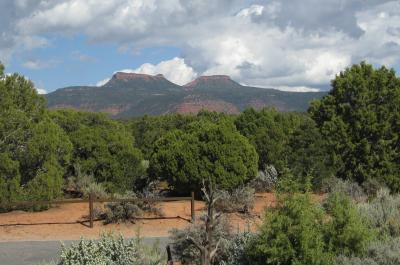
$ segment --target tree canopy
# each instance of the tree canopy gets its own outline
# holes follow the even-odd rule
[[[266,108],[259,111],[252,109],[247,109],[236,118],[235,124],[240,133],[247,137],[256,149],[259,156],[259,168],[264,170],[266,166],[274,166],[278,171],[281,176],[291,172],[298,178],[310,177],[314,185],[318,185],[322,179],[329,177],[333,173],[330,160],[327,154],[323,138],[318,129],[315,122],[303,113],[284,113],[271,109]]]
[[[121,123],[112,120],[103,114],[95,113],[87,113],[68,110],[60,110],[51,112],[52,119],[68,134],[73,146],[70,165],[68,175],[77,175],[76,166],[78,166],[82,174],[93,175],[96,181],[104,183],[108,187],[110,191],[122,191],[128,189],[134,189],[136,181],[145,175],[145,169],[142,165],[142,153],[138,149],[134,147],[134,139]]]
[[[132,134],[135,139],[135,146],[140,149],[143,153],[145,159],[150,159],[151,154],[153,150],[155,142],[164,135],[168,132],[175,129],[181,129],[182,127],[195,120],[195,116],[187,116],[179,114],[167,114],[169,115],[154,116],[150,116],[146,115],[142,117],[130,119],[126,124],[128,129]]]
[[[376,70],[370,64],[363,63],[353,66],[340,73],[332,82],[332,89],[327,96],[312,103],[309,109],[309,113],[316,123],[330,152],[338,176],[344,179],[351,179],[361,183],[367,180],[374,179],[381,180],[394,190],[400,191],[400,83],[400,79],[396,77],[395,71],[382,67]]]
[[[192,190],[199,191],[203,179],[209,179],[218,185],[221,189],[231,189],[245,183],[256,175],[258,157],[256,152],[247,139],[238,133],[232,124],[222,122],[218,124],[207,121],[198,121],[189,124],[184,130],[175,130],[167,134],[156,142],[155,148],[150,160],[150,164],[149,173],[152,178],[160,177],[167,180],[178,191],[188,191]]]
[[[52,199],[60,196],[64,172],[63,165],[69,162],[69,154],[71,150],[71,143],[63,131],[47,116],[44,99],[36,91],[32,82],[17,74],[14,74],[0,78],[0,159],[3,165],[0,171],[1,185],[0,202],[10,202],[18,199],[36,195],[35,199]]]

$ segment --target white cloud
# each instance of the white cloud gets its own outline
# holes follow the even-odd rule
[[[237,15],[237,16],[242,17],[246,17],[254,15],[258,16],[262,14],[264,9],[264,6],[258,5],[252,5],[248,8],[242,9]]]
[[[71,53],[71,57],[75,60],[77,60],[83,62],[95,62],[97,61],[96,58],[89,55],[83,53],[79,51],[75,51]]]
[[[354,53],[358,58],[367,60],[370,62],[378,64],[384,64],[389,66],[393,66],[400,61],[400,2],[396,1],[377,6],[373,8],[359,12],[356,15],[358,24],[365,32],[354,46],[354,50],[359,51]]]
[[[45,89],[37,88],[36,89],[39,95],[40,94],[47,94],[47,91]]]
[[[373,0],[369,1],[357,0],[332,0],[318,1],[312,0],[248,1],[231,0],[220,1],[138,0],[89,0],[85,1],[73,0],[46,1],[42,0],[24,1],[18,0],[14,7],[19,12],[10,12],[10,6],[0,6],[0,24],[3,16],[9,21],[0,33],[0,56],[10,57],[17,47],[26,49],[47,45],[45,37],[55,33],[59,35],[85,35],[90,43],[109,42],[116,43],[121,49],[126,51],[158,46],[171,46],[179,48],[182,52],[181,58],[176,58],[156,64],[145,64],[131,71],[150,74],[162,73],[173,82],[182,84],[199,74],[229,74],[236,80],[246,84],[296,90],[323,87],[341,70],[351,64],[366,60],[375,64],[385,64],[390,67],[399,65],[400,57],[400,2],[395,0]],[[13,14],[22,14],[15,18]]]
[[[41,61],[43,60],[31,59],[33,60],[29,60],[23,63],[22,66],[28,69],[34,70],[38,70],[48,68],[50,68],[58,64],[60,62],[56,60]]]
[[[96,86],[100,87],[101,86],[105,85],[109,80],[110,82],[110,78],[106,78],[102,80],[101,80],[96,83]]]
[[[279,86],[274,88],[284,91],[297,92],[317,92],[321,91],[320,89],[316,88],[307,87],[303,86]]]
[[[36,70],[41,68],[40,63],[36,61],[30,60],[25,62],[24,61],[23,65],[25,68],[32,69]]]
[[[21,34],[16,28],[16,24],[22,19],[30,15],[36,9],[44,6],[39,4],[42,0],[18,0],[14,1],[0,1],[0,61],[7,64],[15,53],[32,49],[44,46],[48,43],[46,39],[35,34]]]
[[[189,66],[185,62],[182,58],[176,57],[170,60],[162,61],[156,65],[148,63],[146,63],[135,69],[125,69],[119,70],[113,73],[119,72],[132,73],[154,75],[161,74],[165,76],[169,80],[174,83],[179,85],[183,85],[191,81],[197,77],[197,73]],[[98,86],[104,85],[110,79],[105,79],[98,82],[97,85]]]
[[[249,19],[233,18],[228,22],[233,28],[222,27],[215,37],[204,39],[196,39],[188,50],[187,55],[193,61],[201,61],[206,67],[204,74],[228,74],[238,81],[253,85],[272,87],[287,86],[297,86],[317,87],[328,83],[338,72],[351,63],[351,55],[336,45],[348,42],[350,38],[342,33],[328,33],[324,35],[308,35],[297,29],[289,27],[282,30],[276,27],[267,28],[261,24],[255,24]]]
[[[35,90],[39,93],[37,94],[39,94],[43,95],[48,93],[44,87],[44,85],[42,81],[36,81],[30,80],[33,82]]]

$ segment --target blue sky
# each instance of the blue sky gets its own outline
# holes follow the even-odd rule
[[[30,78],[41,93],[50,92],[58,88],[73,85],[101,85],[116,71],[134,72],[149,74],[161,74],[177,84],[184,84],[201,75],[224,74],[243,84],[293,91],[312,91],[329,89],[330,79],[350,65],[364,60],[378,67],[382,65],[400,70],[400,1],[396,0],[244,0],[54,0],[1,0],[0,5],[0,61],[6,65],[6,72],[18,72]]]
[[[34,50],[21,53],[14,57],[7,66],[7,72],[15,72],[20,73],[32,79],[39,88],[43,88],[48,91],[52,91],[58,88],[75,85],[94,85],[100,80],[110,76],[118,69],[124,69],[137,68],[145,63],[157,64],[162,61],[171,59],[180,55],[179,49],[172,47],[168,47],[144,48],[137,52],[129,51],[120,51],[118,45],[110,43],[89,43],[85,36],[80,36],[62,37],[64,36],[49,37],[49,44],[45,47],[41,47]],[[35,67],[27,67],[25,63],[30,61],[35,62],[45,62],[48,64]]]

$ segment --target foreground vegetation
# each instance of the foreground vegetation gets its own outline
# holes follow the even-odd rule
[[[254,234],[234,235],[222,226],[223,231],[215,232],[216,242],[223,242],[213,260],[214,264],[397,264],[400,232],[399,217],[400,163],[400,80],[393,71],[385,68],[375,69],[370,65],[362,63],[342,71],[332,82],[332,89],[326,97],[311,103],[308,113],[281,113],[271,109],[249,109],[236,116],[219,113],[201,112],[196,115],[169,114],[155,117],[147,116],[124,120],[113,120],[102,114],[78,112],[71,110],[47,110],[43,98],[37,94],[31,82],[17,74],[5,76],[0,66],[0,211],[11,211],[10,203],[22,200],[50,200],[64,196],[87,196],[90,192],[100,196],[149,196],[149,187],[161,181],[170,192],[184,194],[194,190],[200,196],[201,183],[205,178],[220,189],[219,200],[215,204],[216,210],[227,212],[237,211],[246,212],[251,208],[251,197],[254,191],[276,191],[280,195],[276,209],[267,212],[260,230]],[[112,222],[132,218],[142,209],[151,209],[149,205],[109,205],[108,221]],[[188,264],[198,264],[198,250],[180,248],[181,259]],[[177,232],[172,237],[179,241],[188,234],[201,239],[204,229],[200,226]],[[329,192],[328,198],[321,206],[312,201],[308,193],[313,192]],[[236,202],[233,206],[226,202]]]
[[[104,234],[100,236],[99,240],[93,240],[81,239],[80,242],[67,247],[63,245],[61,251],[59,262],[46,263],[42,263],[38,265],[53,265],[57,264],[62,265],[138,265],[158,265],[165,264],[166,257],[165,253],[161,252],[157,244],[150,246],[145,245],[139,236],[133,239],[124,239],[121,235],[119,236],[112,234]]]
[[[205,198],[207,210],[203,220],[189,226],[182,230],[172,230],[170,239],[172,243],[174,255],[182,264],[190,265],[219,264],[227,265],[274,264],[330,264],[334,265],[355,264],[398,264],[400,260],[400,195],[391,195],[387,189],[382,189],[368,201],[357,202],[353,199],[361,194],[353,189],[356,184],[348,182],[344,183],[339,182],[321,204],[311,199],[310,193],[300,193],[294,184],[283,193],[278,192],[278,202],[276,207],[268,209],[264,216],[263,223],[257,231],[235,232],[223,215],[218,212],[215,204],[221,197],[220,192],[207,190]],[[68,248],[64,247],[58,264],[160,264],[165,264],[166,258],[158,246],[146,247],[138,239],[123,241],[122,237],[104,236],[97,242],[83,240],[78,244]]]

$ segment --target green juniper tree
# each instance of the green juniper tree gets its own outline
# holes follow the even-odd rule
[[[232,124],[223,122],[218,124],[205,121],[199,121],[189,124],[184,130],[175,130],[168,133],[156,142],[155,148],[150,160],[150,166],[149,171],[150,177],[155,178],[159,176],[166,180],[179,192],[187,192],[191,190],[200,191],[201,183],[204,176],[210,177],[211,181],[218,185],[222,189],[232,189],[243,184],[256,175],[258,157],[255,149],[251,146],[246,138],[238,133]]]
[[[95,180],[104,184],[110,192],[129,190],[134,189],[137,181],[145,175],[145,170],[142,164],[142,153],[138,149],[134,147],[134,139],[122,124],[117,121],[112,120],[103,114],[97,113],[88,113],[69,110],[59,110],[50,112],[52,118],[68,135],[73,147],[70,166],[68,168],[68,175],[79,175],[74,165],[79,165],[80,173],[94,176]]]
[[[321,99],[313,102],[309,109],[309,113],[316,123],[330,151],[338,176],[344,179],[350,179],[360,183],[372,179],[377,179],[387,184],[392,190],[400,191],[400,80],[396,75],[395,71],[383,67],[376,69],[364,62],[353,66],[340,73],[332,82],[332,88],[328,95]]]
[[[326,243],[323,234],[323,211],[314,204],[311,200],[309,194],[291,194],[280,197],[278,204],[278,208],[267,211],[264,222],[260,229],[259,235],[255,239],[248,247],[248,252],[254,261],[253,264],[284,265],[321,265],[332,264],[332,254],[327,251]]]
[[[64,171],[64,167],[69,161],[71,149],[71,143],[61,128],[48,118],[44,98],[37,93],[32,82],[17,74],[4,76],[3,72],[5,67],[1,66],[0,93],[0,159],[2,163],[0,177],[0,184],[2,191],[0,197],[2,202],[9,202],[28,197],[33,200],[39,200],[43,199],[50,200],[58,197],[61,193]]]

